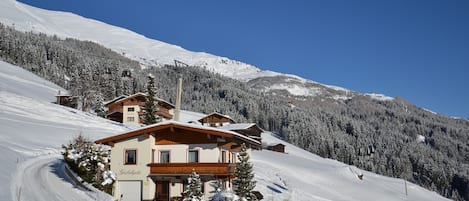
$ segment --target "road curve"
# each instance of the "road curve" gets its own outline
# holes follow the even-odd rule
[[[65,164],[61,158],[62,156],[58,154],[51,154],[32,158],[20,164],[13,179],[12,190],[13,200],[30,201],[81,201],[106,200],[110,196],[106,196],[101,192],[95,192],[86,190],[75,184],[71,178],[65,173]]]

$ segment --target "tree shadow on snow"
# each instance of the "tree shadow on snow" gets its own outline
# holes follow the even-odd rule
[[[60,159],[59,159],[57,160],[56,160],[52,163],[49,166],[51,170],[51,172],[58,176],[60,178],[65,182],[72,184],[73,188],[76,188],[82,190],[90,191],[90,190],[75,178],[71,173],[67,173],[69,170],[64,166],[66,165],[64,161]]]
[[[276,193],[283,193],[281,191],[276,188],[271,186],[267,186],[268,189]]]
[[[279,188],[283,189],[284,190],[289,190],[287,188],[279,184],[275,183],[272,183]]]

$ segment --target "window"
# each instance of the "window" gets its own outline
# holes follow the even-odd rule
[[[127,117],[127,121],[129,122],[133,122],[134,121],[134,117]]]
[[[236,153],[232,153],[231,156],[232,154],[231,161],[232,163],[236,163]]]
[[[134,107],[128,107],[127,111],[130,112],[134,112],[135,111]]]
[[[160,154],[160,163],[169,163],[170,161],[170,152],[168,151],[161,151]]]
[[[136,160],[137,154],[136,156],[137,150],[125,150],[125,159],[124,164],[127,165],[132,164],[136,164],[136,162],[137,158]]]
[[[189,150],[189,162],[194,163],[199,162],[199,154],[198,150]]]
[[[223,150],[221,153],[221,161],[222,163],[226,163],[226,151]]]

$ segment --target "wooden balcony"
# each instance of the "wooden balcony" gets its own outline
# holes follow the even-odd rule
[[[163,111],[159,111],[155,114],[162,117],[163,117],[167,119],[171,119],[173,118],[173,114],[172,116],[169,112]],[[143,113],[145,112],[141,111],[137,113],[139,114],[138,115],[141,117],[145,114]]]
[[[210,175],[223,177],[225,176],[230,177],[234,176],[236,164],[232,163],[151,163],[147,165],[150,167],[150,174],[157,175],[187,175],[191,174],[193,170],[200,175]]]

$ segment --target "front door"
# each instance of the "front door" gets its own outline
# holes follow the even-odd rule
[[[169,181],[157,181],[156,189],[157,195],[157,200],[160,201],[169,201]]]

